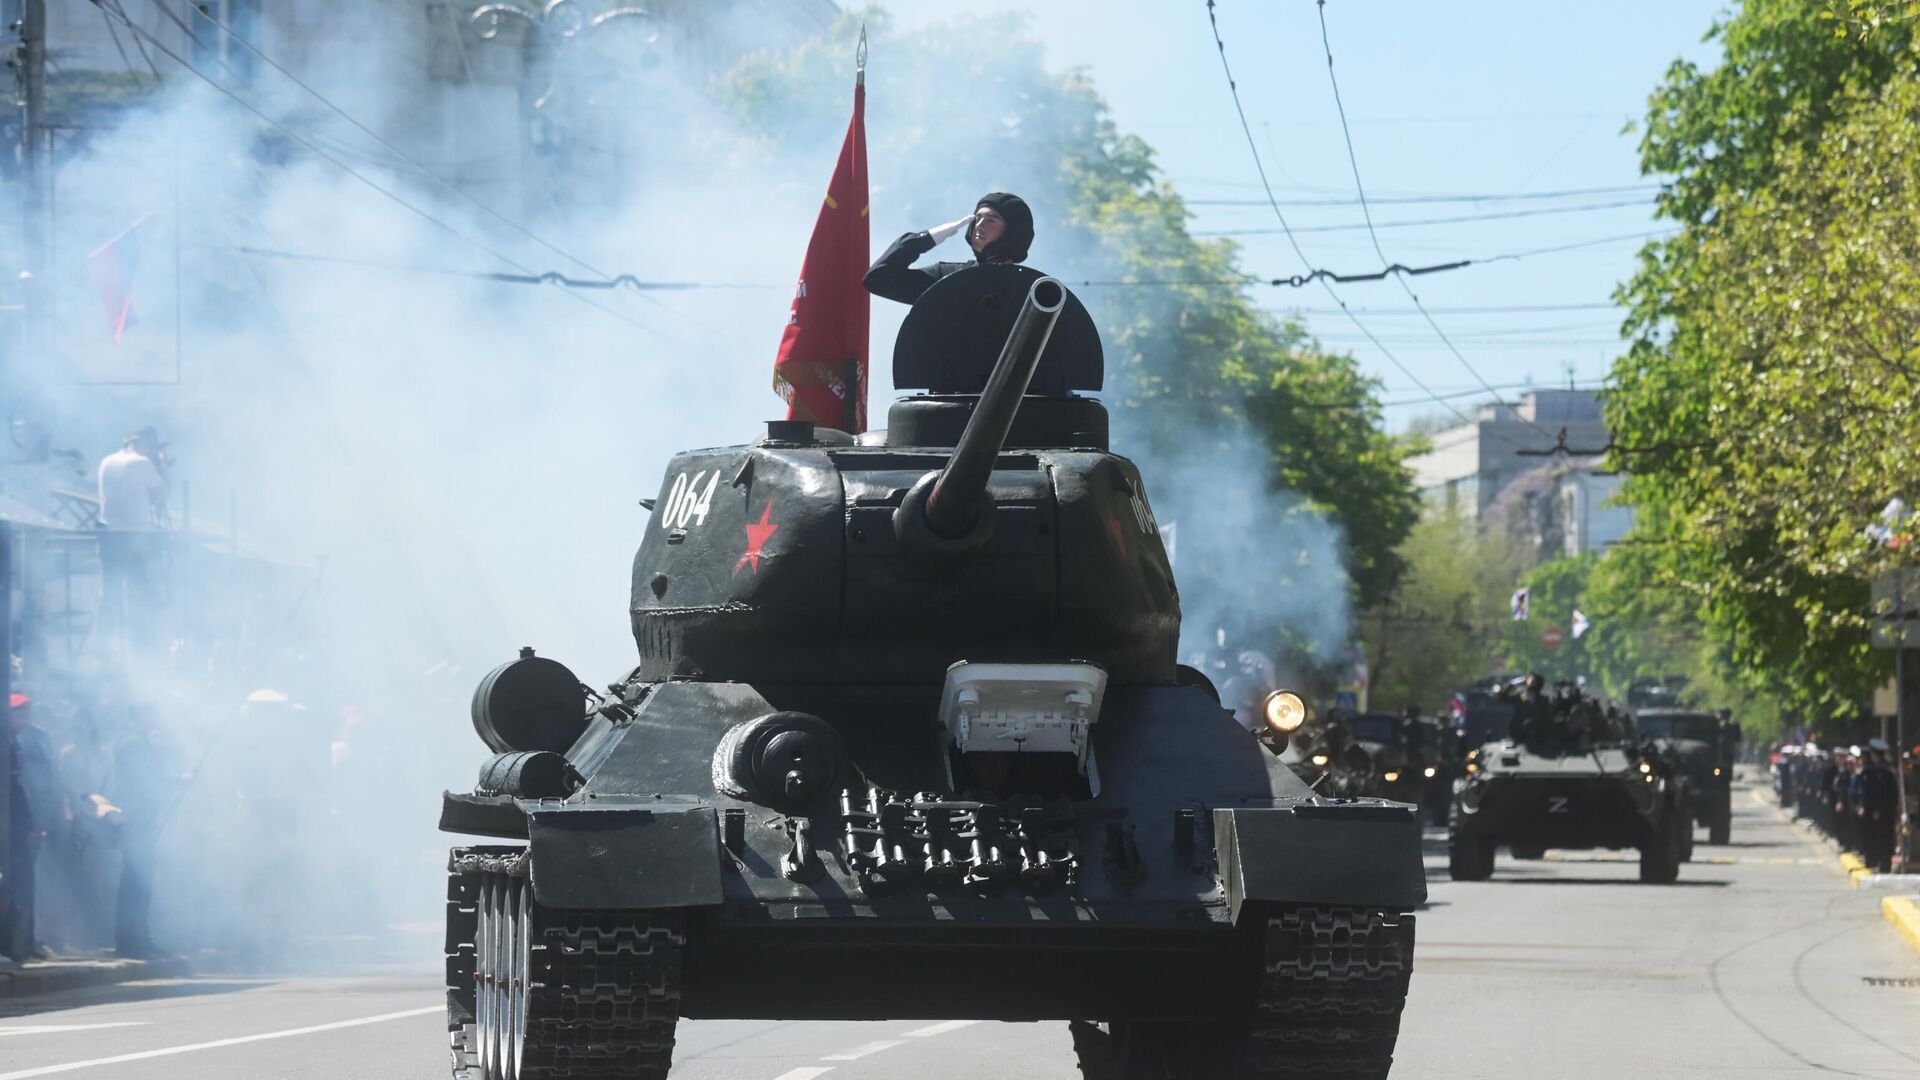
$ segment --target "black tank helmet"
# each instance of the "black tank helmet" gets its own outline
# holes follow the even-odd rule
[[[982,208],[992,209],[1001,216],[1005,223],[1005,229],[1001,237],[974,252],[982,263],[1003,259],[1017,264],[1025,259],[1034,238],[1034,224],[1030,208],[1019,196],[1002,192],[993,192],[981,197],[976,204],[976,211]]]

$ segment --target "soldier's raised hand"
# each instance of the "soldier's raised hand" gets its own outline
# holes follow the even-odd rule
[[[930,236],[935,244],[939,244],[970,226],[974,219],[974,215],[970,214],[953,222],[938,226],[928,230]]]

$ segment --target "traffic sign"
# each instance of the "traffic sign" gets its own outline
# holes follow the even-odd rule
[[[1562,630],[1558,627],[1550,625],[1543,630],[1541,637],[1542,644],[1549,649],[1556,649],[1562,644],[1564,639]]]

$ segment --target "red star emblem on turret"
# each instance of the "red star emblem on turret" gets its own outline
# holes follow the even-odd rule
[[[759,523],[749,523],[745,525],[747,540],[746,550],[736,565],[735,571],[751,563],[754,572],[757,576],[758,564],[765,544],[780,526],[770,523],[771,507],[771,500],[768,500]]]

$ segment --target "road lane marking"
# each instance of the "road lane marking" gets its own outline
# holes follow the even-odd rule
[[[903,1033],[906,1037],[915,1038],[923,1038],[936,1036],[958,1030],[979,1023],[977,1020],[951,1020],[912,1030]]]
[[[85,1069],[277,1039],[344,1029],[443,1012],[445,1006],[433,1006],[297,1028],[80,1061],[71,1062],[0,1073],[0,1080],[21,1080]],[[791,1080],[808,1080],[826,1070],[812,1072],[797,1070],[806,1076],[793,1076]]]
[[[820,1060],[836,1062],[851,1061],[904,1044],[904,1040],[881,1040],[867,1043],[842,1052],[823,1056]]]
[[[812,1080],[824,1074],[832,1071],[832,1067],[807,1066],[794,1069],[782,1074],[773,1080]],[[6,1080],[3,1076],[0,1080]]]
[[[147,1021],[125,1021],[81,1024],[15,1025],[0,1026],[0,1037],[27,1035],[60,1033],[147,1025]]]

